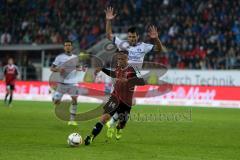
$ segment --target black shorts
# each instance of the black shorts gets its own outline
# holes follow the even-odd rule
[[[6,84],[6,89],[9,90],[13,91],[15,89],[15,85],[10,84]]]
[[[128,105],[117,98],[113,96],[111,96],[108,101],[104,106],[104,114],[107,113],[111,115],[112,116],[116,113],[118,113],[119,116],[124,115],[129,115],[131,110],[131,106]]]

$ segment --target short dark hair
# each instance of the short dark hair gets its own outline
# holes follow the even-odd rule
[[[133,26],[128,28],[128,32],[133,33],[137,33],[138,35],[138,31],[136,27]]]
[[[74,43],[70,40],[66,40],[65,39],[64,44],[67,43],[72,43],[70,44]]]
[[[126,50],[117,50],[116,52],[119,54],[123,54],[128,55],[128,51]]]

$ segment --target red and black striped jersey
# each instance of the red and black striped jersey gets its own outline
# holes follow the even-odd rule
[[[14,85],[15,84],[15,80],[16,80],[18,73],[19,75],[18,67],[15,65],[8,65],[4,66],[3,70],[6,84]]]
[[[113,78],[116,78],[116,81],[114,85],[114,89],[112,93],[112,95],[116,96],[120,100],[130,106],[132,105],[132,100],[135,86],[140,84],[139,82],[139,78],[137,76],[136,72],[132,66],[128,65],[126,68],[117,67],[114,71],[103,68],[102,71]],[[141,86],[142,85],[144,84],[144,81],[141,81]]]

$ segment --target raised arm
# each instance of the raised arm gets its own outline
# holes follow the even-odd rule
[[[113,20],[115,18],[116,14],[115,15],[112,7],[108,7],[105,11],[106,17],[106,35],[108,39],[112,41],[113,39],[112,29],[111,20]]]
[[[153,50],[159,52],[163,51],[164,52],[168,51],[167,50],[166,47],[163,46],[159,38],[158,32],[156,27],[154,26],[150,26],[148,34],[151,39],[154,39],[155,46],[154,46]]]

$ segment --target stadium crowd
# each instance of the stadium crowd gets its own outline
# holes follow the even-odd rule
[[[171,68],[190,69],[229,69],[238,68],[240,64],[240,2],[237,0],[228,1],[230,0],[208,0],[204,1],[198,0],[116,0],[112,1],[104,0],[90,0],[86,1],[82,0],[67,0],[63,1],[59,0],[39,0],[35,1],[27,0],[20,1],[8,0],[0,0],[0,40],[1,45],[10,44],[33,44],[62,43],[64,39],[71,39],[75,45],[83,49],[87,48],[98,41],[100,36],[105,34],[105,20],[104,7],[111,5],[114,7],[118,15],[116,19],[113,23],[113,29],[115,33],[126,32],[127,28],[133,24],[138,26],[141,40],[148,41],[147,34],[147,29],[151,23],[159,27],[160,37],[164,45],[168,48],[168,52],[161,54],[157,54],[153,53],[146,56],[146,60],[165,64]]]

